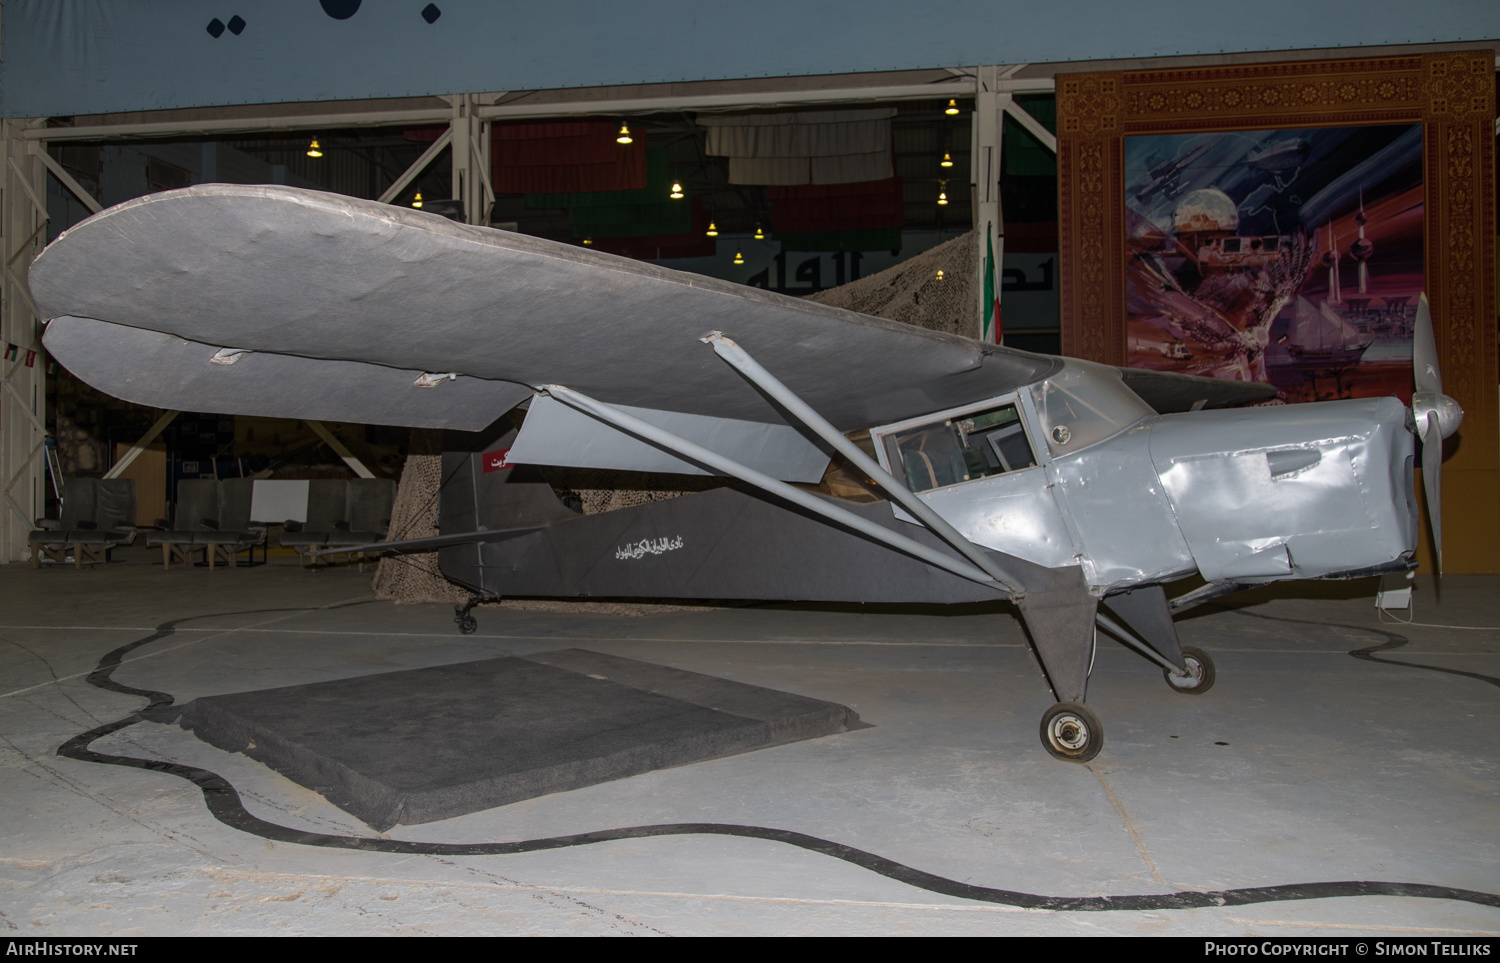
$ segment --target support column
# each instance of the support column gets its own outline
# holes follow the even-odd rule
[[[27,557],[27,536],[44,510],[46,361],[40,342],[41,329],[26,281],[29,266],[46,242],[45,169],[40,158],[30,152],[21,132],[38,122],[6,119],[0,126],[0,165],[0,255],[5,258],[0,275],[0,340],[5,351],[16,345],[15,358],[0,357],[0,483],[4,493],[0,503],[0,562],[20,561]]]
[[[973,222],[978,232],[975,290],[978,296],[976,338],[995,343],[1001,342],[1000,333],[991,321],[999,301],[1004,230],[999,187],[1004,112],[1011,99],[1011,94],[1001,90],[1002,68],[997,66],[977,67],[975,107],[972,120],[971,193],[973,200]]]
[[[462,200],[466,224],[487,225],[494,200],[490,174],[490,123],[480,118],[476,111],[480,100],[473,94],[452,95],[451,145],[452,180],[454,197]]]

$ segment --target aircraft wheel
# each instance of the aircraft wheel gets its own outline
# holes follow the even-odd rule
[[[477,629],[477,619],[471,615],[465,615],[455,620],[458,624],[461,633],[466,635],[475,633]]]
[[[1187,676],[1179,676],[1170,670],[1164,670],[1165,679],[1175,692],[1187,694],[1200,694],[1209,690],[1215,682],[1215,667],[1211,658],[1201,649],[1191,646],[1183,646],[1182,651],[1188,670]]]
[[[1094,758],[1102,748],[1104,740],[1103,726],[1096,714],[1082,704],[1070,702],[1061,702],[1051,707],[1042,717],[1040,731],[1042,743],[1049,753],[1056,758],[1067,761],[1086,762]]]

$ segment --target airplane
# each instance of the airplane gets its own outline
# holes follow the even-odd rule
[[[34,261],[29,280],[51,355],[77,377],[116,397],[152,407],[447,429],[437,536],[371,546],[399,552],[437,550],[441,572],[473,593],[454,620],[471,633],[475,603],[504,595],[954,603],[1007,599],[1016,606],[1056,701],[1041,718],[1041,743],[1054,758],[1085,763],[1102,749],[1104,726],[1084,700],[1100,628],[1159,665],[1172,692],[1202,694],[1215,682],[1212,658],[1177,639],[1172,614],[1236,590],[1290,579],[1342,579],[1414,570],[1418,519],[1412,475],[1417,437],[1438,553],[1441,442],[1458,428],[1463,412],[1442,390],[1430,315],[1423,299],[1414,348],[1415,390],[1410,410],[1394,397],[1259,407],[1271,386],[1106,365],[1014,350],[580,248],[351,197],[275,186],[202,185],[126,201],[70,228]],[[587,516],[564,504],[534,465],[707,476],[703,491]],[[833,458],[881,499],[854,501],[817,490]],[[1168,599],[1167,587],[1195,576],[1204,584]]]
[[[1182,191],[1181,178],[1182,172],[1207,153],[1212,144],[1200,144],[1193,147],[1178,157],[1153,165],[1143,179],[1147,182],[1132,191],[1138,202],[1148,203],[1155,194],[1162,192],[1165,197],[1173,197]]]

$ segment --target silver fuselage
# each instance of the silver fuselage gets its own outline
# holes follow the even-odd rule
[[[1412,484],[1413,440],[1404,406],[1394,397],[1163,415],[1145,413],[1109,436],[1069,452],[1050,441],[1058,418],[1045,412],[1042,385],[1030,389],[989,403],[1018,399],[1036,457],[1036,466],[919,492],[930,506],[976,544],[1050,567],[1080,564],[1095,593],[1200,574],[1205,580],[1265,581],[1329,576],[1381,567],[1412,556],[1417,540],[1417,511]],[[1069,361],[1075,382],[1118,378],[1111,369]],[[871,434],[910,429],[912,422],[876,429]],[[967,408],[930,417],[962,418]]]

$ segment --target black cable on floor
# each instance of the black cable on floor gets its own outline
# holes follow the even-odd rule
[[[1470,671],[1386,658],[1377,658],[1375,653],[1396,649],[1409,644],[1409,639],[1397,633],[1380,628],[1292,618],[1248,611],[1228,606],[1214,606],[1219,610],[1265,620],[1326,627],[1335,626],[1373,633],[1385,637],[1386,641],[1376,645],[1349,651],[1348,655],[1360,660],[1420,669],[1471,678],[1500,687],[1500,678]]]
[[[182,764],[94,752],[88,747],[96,740],[145,720],[137,712],[69,739],[55,751],[60,757],[158,772],[180,777],[199,786],[210,813],[224,825],[273,841],[341,849],[418,855],[473,856],[517,854],[644,837],[687,835],[719,835],[775,841],[848,862],[901,883],[947,896],[1025,908],[1070,911],[1166,910],[1248,905],[1258,903],[1357,896],[1397,896],[1456,900],[1500,908],[1500,895],[1435,885],[1381,881],[1333,881],[1221,890],[1114,896],[1066,897],[1040,895],[975,885],[932,874],[862,850],[806,834],[757,826],[709,823],[676,823],[638,826],[520,841],[470,844],[422,842],[308,832],[264,820],[247,811],[232,783],[212,771]],[[172,706],[174,699],[169,693],[129,687],[111,679],[128,653],[174,634],[180,624],[198,618],[298,610],[270,609],[182,618],[163,622],[152,634],[104,654],[86,681],[99,688],[148,699],[145,711]]]

